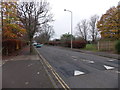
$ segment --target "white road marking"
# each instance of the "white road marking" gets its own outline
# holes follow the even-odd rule
[[[96,63],[93,61],[88,61],[88,63]]]
[[[83,61],[90,63],[96,63],[94,61],[88,60],[83,59]]]
[[[30,82],[25,82],[25,85],[28,85],[29,83]]]
[[[82,59],[80,60],[85,61],[86,61],[88,60]]]
[[[107,70],[114,69],[116,67],[112,67],[110,66],[104,65],[104,66]]]
[[[32,66],[34,64],[29,64],[28,67]]]
[[[110,61],[115,61],[115,59],[110,59],[112,60],[107,60]]]
[[[114,71],[119,74],[120,72],[120,71]]]
[[[78,58],[75,56],[70,56],[73,58]]]
[[[77,57],[75,56],[70,56],[72,57],[74,61],[77,61]]]
[[[74,72],[74,76],[82,75],[86,73],[76,70]]]
[[[40,74],[40,72],[37,72],[37,74]]]

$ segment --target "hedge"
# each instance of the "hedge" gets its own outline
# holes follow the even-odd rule
[[[120,55],[120,40],[118,40],[115,45],[115,48],[118,54],[119,53]]]
[[[45,44],[48,44],[46,45],[58,46],[71,47],[71,42],[70,41],[66,42],[55,41],[51,41]],[[72,44],[73,44],[73,48],[85,48],[87,43],[84,41],[73,41]]]
[[[27,42],[23,41],[14,39],[5,39],[7,40],[3,40],[2,43],[2,49],[3,47],[2,52],[3,55],[7,55],[15,51],[20,49],[27,44],[25,43]]]

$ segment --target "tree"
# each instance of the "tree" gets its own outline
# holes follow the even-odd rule
[[[106,11],[107,12],[103,15],[102,16],[100,20],[98,21],[97,26],[100,32],[101,32],[101,36],[103,39],[107,38],[117,40],[115,39],[120,39],[120,18],[119,20],[120,12],[120,5],[116,6],[118,7],[113,7]]]
[[[44,24],[41,28],[41,33],[40,31],[39,36],[38,36],[34,39],[38,42],[43,43],[47,43],[54,34],[55,33],[52,25],[51,27],[49,24]]]
[[[1,13],[2,11],[2,37],[3,41],[5,39],[13,39],[21,37],[26,33],[26,31],[23,26],[18,17],[17,16],[17,7],[16,9],[17,3],[15,2],[1,2],[1,6],[2,10]]]
[[[90,24],[90,30],[89,30],[91,34],[93,44],[96,40],[98,35],[98,30],[96,26],[97,21],[99,17],[100,16],[94,15],[90,18],[89,26]]]
[[[82,37],[85,41],[87,41],[88,31],[88,23],[86,19],[82,20],[82,21],[78,23],[76,29],[77,27],[77,35],[78,37]]]
[[[61,41],[65,42],[70,41],[71,41],[71,35],[73,40],[76,38],[74,36],[68,33],[66,33],[61,36]]]
[[[22,2],[18,7],[18,16],[24,25],[27,31],[28,37],[29,37],[30,45],[30,53],[32,53],[32,44],[33,36],[36,34],[34,33],[38,31],[40,26],[48,22],[52,21],[52,14],[49,13],[49,3],[47,2],[41,1],[40,3],[30,2]]]

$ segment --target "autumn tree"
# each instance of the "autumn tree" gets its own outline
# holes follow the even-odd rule
[[[36,32],[38,31],[40,26],[48,22],[52,21],[52,16],[49,11],[49,3],[44,1],[40,1],[42,2],[36,2],[38,3],[32,2],[23,2],[19,4],[18,9],[18,16],[24,25],[26,30],[27,30],[28,38],[29,36],[30,46],[30,53],[32,53],[32,41],[35,34],[35,32]]]
[[[97,26],[100,32],[101,32],[101,36],[103,39],[107,38],[117,40],[115,39],[120,39],[120,18],[119,20],[120,16],[119,18],[120,14],[120,5],[116,6],[118,7],[113,7],[106,11],[107,12],[103,15],[102,16],[100,20],[98,21]]]
[[[96,25],[97,22],[99,17],[98,15],[93,15],[90,19],[89,24],[90,28],[89,26],[90,30],[89,28],[90,35],[92,38],[92,42],[94,43],[97,39],[99,33],[97,28]]]
[[[5,39],[13,39],[18,38],[23,36],[23,35],[26,31],[24,28],[22,24],[17,16],[17,3],[15,2],[1,2],[1,6],[2,10],[1,8],[2,16],[2,37],[3,41]]]
[[[77,24],[76,28],[77,30],[77,36],[82,38],[86,41],[87,41],[88,33],[88,26],[89,28],[88,21],[85,19],[81,21]]]

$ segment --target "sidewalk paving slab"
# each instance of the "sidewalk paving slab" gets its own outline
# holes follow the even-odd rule
[[[2,83],[2,87],[5,88],[54,88],[53,84],[52,83],[44,69],[43,65],[41,64],[40,59],[38,55],[29,55],[29,47],[26,47],[21,50],[22,51],[17,52],[17,55],[4,57],[4,60],[2,61],[6,62],[2,65],[2,77],[3,75]]]

